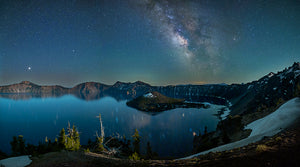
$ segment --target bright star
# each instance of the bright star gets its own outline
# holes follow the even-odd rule
[[[29,66],[27,69],[30,71],[32,68]]]

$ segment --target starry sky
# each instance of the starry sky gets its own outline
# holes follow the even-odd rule
[[[115,81],[132,82],[139,80],[146,82],[152,85],[224,83],[244,83],[258,79],[271,71],[275,72],[284,69],[296,61],[300,61],[300,0],[224,0],[220,1],[206,0],[40,0],[0,0],[0,85],[16,83],[26,80],[39,84],[46,85],[58,84],[69,88],[81,82],[94,81],[112,85]]]

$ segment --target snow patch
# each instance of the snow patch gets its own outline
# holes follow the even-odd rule
[[[265,117],[255,121],[246,126],[245,129],[252,129],[252,131],[249,137],[264,134],[269,134],[268,136],[274,135],[279,132],[283,129],[287,127],[295,121],[300,115],[300,98],[295,98],[291,100],[290,100],[284,104],[278,109],[274,112],[270,114]]]
[[[296,98],[292,99],[285,103],[278,109],[272,113],[263,118],[262,118],[251,123],[246,126],[245,129],[250,129],[252,130],[251,134],[247,138],[231,143],[227,144],[205,151],[186,157],[180,159],[178,160],[189,159],[206,154],[210,152],[216,152],[230,150],[234,148],[241,147],[256,142],[260,140],[265,136],[272,136],[278,133],[289,126],[296,120],[300,117],[300,98]]]
[[[300,74],[300,70],[297,70],[294,72],[295,74],[294,78],[296,79]]]
[[[273,72],[272,72],[267,76],[270,78],[275,75],[274,74]]]
[[[230,111],[228,107],[227,106],[223,113],[220,117],[221,117],[221,120],[225,120],[230,113]]]
[[[295,68],[291,68],[285,73],[287,74],[293,71],[294,69]]]
[[[212,105],[212,104],[208,102],[197,102],[199,103],[200,104],[208,105],[208,106]],[[196,101],[192,103],[197,103]]]
[[[282,73],[277,76],[279,76],[281,81],[286,77],[283,75],[285,73]]]
[[[149,98],[157,97],[155,96],[150,92],[150,93],[145,94],[144,97]]]

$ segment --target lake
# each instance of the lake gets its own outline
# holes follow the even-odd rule
[[[17,100],[6,98],[0,98],[0,150],[7,153],[11,153],[10,142],[13,136],[23,135],[26,142],[33,144],[38,144],[38,142],[44,142],[46,136],[53,141],[57,137],[60,130],[67,127],[68,122],[77,126],[80,133],[80,138],[81,144],[87,144],[88,139],[95,140],[95,134],[98,129],[99,133],[100,125],[97,115],[101,114],[106,136],[114,135],[118,134],[122,136],[125,135],[127,139],[131,139],[135,129],[138,129],[141,139],[141,152],[145,153],[147,142],[149,141],[153,150],[163,157],[180,157],[188,154],[192,151],[193,145],[193,133],[204,132],[204,127],[207,126],[209,131],[215,131],[219,119],[215,114],[225,106],[219,105],[212,105],[207,109],[202,108],[198,109],[194,108],[179,108],[162,112],[158,114],[154,115],[131,108],[126,105],[126,100],[118,101],[111,97],[104,97],[100,99],[88,101],[83,100],[71,95],[66,95],[61,97],[39,98],[22,99]]]

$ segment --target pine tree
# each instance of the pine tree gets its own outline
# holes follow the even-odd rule
[[[16,136],[13,136],[13,141],[10,142],[13,154],[13,155],[17,155],[18,149],[18,141]]]
[[[24,155],[25,153],[25,140],[24,140],[22,135],[19,135],[18,138],[19,149],[20,155]]]
[[[222,141],[226,144],[230,142],[230,139],[226,131],[223,132]]]
[[[66,138],[67,138],[66,147],[67,150],[74,151],[79,150],[80,146],[80,142],[79,133],[74,124],[72,128],[70,128],[70,123],[68,123],[68,134]]]
[[[207,126],[205,126],[204,134],[206,135],[208,133]]]
[[[78,129],[77,131],[74,125],[73,127],[74,134],[73,138],[74,142],[74,150],[79,150],[80,146],[80,141]]]
[[[60,148],[65,149],[66,147],[66,136],[64,128],[62,128],[59,134],[58,141],[59,146]]]
[[[13,141],[10,142],[12,148],[13,154],[14,155],[24,155],[26,152],[25,144],[25,140],[24,140],[22,135],[17,136],[19,137],[13,136]]]
[[[147,150],[146,154],[148,159],[152,159],[153,158],[153,154],[152,149],[150,143],[151,142],[147,142]]]
[[[73,141],[72,140],[70,137],[67,137],[67,139],[65,147],[67,150],[73,151],[72,146]]]
[[[137,129],[135,129],[135,132],[133,136],[132,136],[134,140],[133,143],[133,148],[134,146],[133,151],[136,152],[138,154],[140,154],[140,137],[139,133]]]

